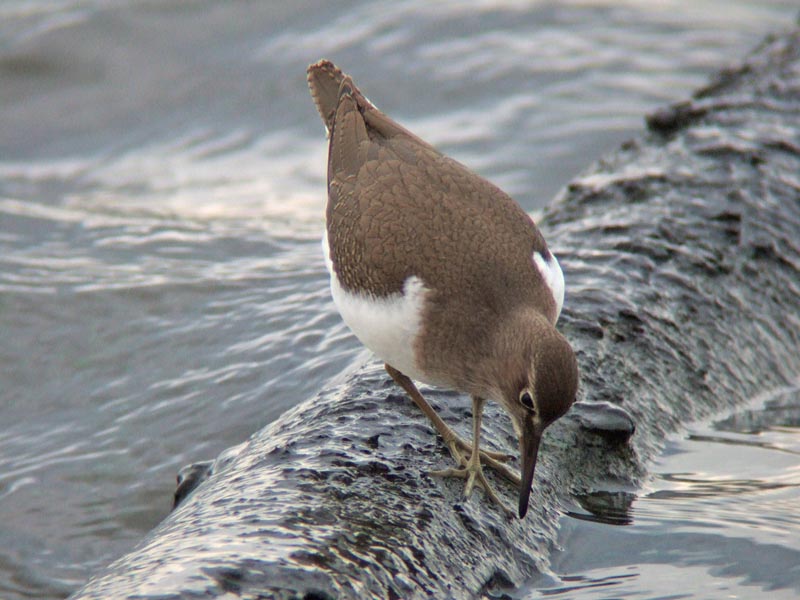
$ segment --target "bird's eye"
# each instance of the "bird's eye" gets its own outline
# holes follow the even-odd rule
[[[520,395],[519,399],[521,403],[525,407],[530,410],[534,410],[534,406],[533,399],[531,395],[528,391],[523,391]]]

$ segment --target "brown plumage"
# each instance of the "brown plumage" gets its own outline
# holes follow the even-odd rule
[[[425,289],[421,328],[412,345],[419,378],[467,392],[476,399],[493,398],[506,407],[520,432],[532,412],[520,404],[522,390],[528,389],[536,401],[536,442],[545,426],[565,412],[574,399],[578,371],[570,345],[554,328],[560,307],[540,268],[531,260],[534,253],[557,265],[536,225],[517,203],[497,187],[441,153],[375,108],[345,74],[328,61],[309,66],[308,81],[316,106],[329,131],[327,234],[333,276],[344,291],[378,300],[400,296],[409,277],[422,281]],[[407,383],[389,371],[413,397]],[[490,492],[480,472],[478,480]],[[477,476],[468,472],[470,483]],[[467,463],[459,454],[456,461]]]

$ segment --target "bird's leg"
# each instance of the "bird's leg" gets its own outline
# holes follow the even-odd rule
[[[492,467],[494,462],[506,462],[514,458],[514,456],[506,453],[482,450],[480,452],[484,459],[488,458],[493,460],[491,461],[483,460]],[[471,444],[456,434],[454,432],[456,446],[468,454],[471,454],[473,448]]]
[[[466,462],[459,449],[471,453],[472,446],[455,433],[439,416],[433,408],[424,398],[418,390],[412,380],[404,374],[385,363],[385,369],[395,382],[403,388],[412,400],[429,419],[441,436],[456,461],[463,466]],[[485,451],[481,451],[481,457],[486,464],[495,467],[503,467],[498,462],[509,460],[512,456],[504,453]],[[512,481],[519,484],[519,478],[512,473]]]
[[[483,407],[486,400],[473,395],[473,447],[469,461],[461,469],[448,469],[441,471],[432,472],[433,475],[462,477],[467,479],[464,492],[465,497],[469,497],[476,482],[483,488],[487,496],[509,514],[513,514],[501,501],[485,478],[481,464],[479,444]]]
[[[473,447],[458,436],[439,416],[436,412],[424,398],[409,377],[389,365],[385,364],[386,371],[392,378],[409,396],[412,400],[429,419],[442,437],[452,456],[459,466],[463,467],[467,465],[467,461],[459,450],[465,450],[471,454],[475,453]],[[496,470],[502,476],[517,486],[521,485],[519,476],[500,462],[511,458],[506,454],[479,450],[480,461]],[[473,413],[473,422],[476,417]]]

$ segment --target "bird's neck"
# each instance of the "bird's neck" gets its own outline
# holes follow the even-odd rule
[[[481,364],[475,366],[471,393],[479,394],[503,404],[506,398],[515,396],[515,390],[531,377],[532,353],[542,339],[554,334],[558,336],[553,326],[546,316],[533,309],[523,307],[509,313],[493,330],[485,351],[481,355]]]

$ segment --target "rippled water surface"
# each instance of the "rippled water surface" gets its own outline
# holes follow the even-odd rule
[[[650,488],[636,493],[606,490],[584,500],[564,520],[561,535],[562,550],[554,558],[550,575],[532,582],[525,598],[551,597],[562,598],[796,598],[800,597],[800,476],[800,389],[779,390],[757,399],[747,408],[715,423],[692,426],[687,435],[669,443],[654,471]]]
[[[359,349],[330,304],[318,239],[322,227],[326,144],[323,130],[306,90],[304,67],[323,56],[346,69],[378,105],[416,132],[510,191],[528,211],[540,208],[580,169],[640,130],[643,113],[688,94],[716,70],[740,57],[767,32],[792,25],[797,1],[668,1],[235,3],[60,0],[27,0],[0,4],[0,598],[62,598],[108,561],[125,552],[168,513],[176,470],[241,441],[360,360]],[[669,445],[650,488],[634,498],[626,491],[603,491],[570,509],[552,570],[520,594],[572,597],[759,597],[793,597],[800,593],[798,528],[800,441],[796,407],[791,419],[763,420],[770,410],[754,409],[751,425],[709,426]]]

